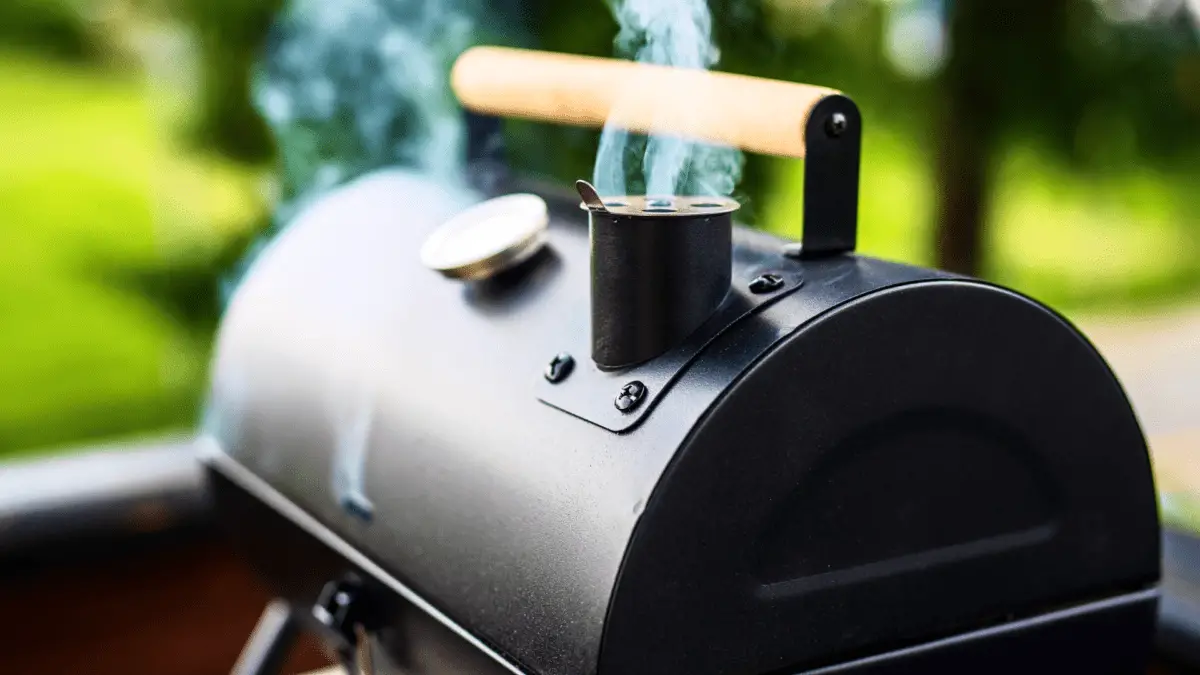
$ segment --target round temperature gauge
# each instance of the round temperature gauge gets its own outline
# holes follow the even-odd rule
[[[543,247],[549,219],[547,205],[542,198],[532,194],[512,194],[491,199],[471,207],[446,222],[426,239],[420,254],[424,265],[448,277],[466,280],[483,280],[514,267],[527,260]]]

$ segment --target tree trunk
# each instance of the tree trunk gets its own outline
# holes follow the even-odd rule
[[[993,11],[977,0],[961,0],[952,4],[948,30],[950,53],[943,75],[940,119],[934,132],[937,139],[936,174],[938,190],[935,237],[936,264],[940,268],[977,277],[982,268],[984,226],[990,202],[991,181],[989,168],[998,121],[998,105],[994,67],[991,60],[1000,56],[988,48],[990,41],[986,37],[986,26]]]
[[[942,120],[938,128],[939,146],[936,166],[938,190],[935,250],[937,266],[942,269],[977,277],[982,271],[984,226],[990,202],[991,179],[989,167],[993,139],[970,120],[972,104],[951,97],[943,109]]]
[[[985,269],[985,235],[993,188],[993,165],[1004,124],[1022,115],[1025,106],[1058,105],[1068,23],[1074,0],[947,0],[951,10],[948,19],[949,57],[942,75],[940,118],[934,132],[937,138],[936,175],[939,188],[935,240],[937,265],[950,271],[977,276]]]

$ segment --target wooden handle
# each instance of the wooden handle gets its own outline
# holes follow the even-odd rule
[[[827,88],[732,74],[652,65],[619,60],[497,47],[475,47],[464,52],[454,65],[451,76],[452,88],[464,107],[476,113],[599,128],[608,123],[639,133],[667,134],[733,146],[750,152],[803,158],[805,152],[804,129],[810,110],[823,98],[840,92]]]

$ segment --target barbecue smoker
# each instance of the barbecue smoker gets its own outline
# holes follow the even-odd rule
[[[586,183],[546,188],[506,178],[487,190],[446,185],[399,170],[375,172],[313,203],[265,252],[234,297],[220,332],[213,369],[206,463],[222,520],[280,598],[265,614],[235,673],[272,673],[297,629],[319,633],[348,667],[389,674],[664,675],[835,673],[1131,673],[1147,661],[1157,605],[1159,526],[1146,444],[1121,387],[1098,353],[1074,327],[1035,301],[985,282],[854,254],[861,118],[849,98],[816,87],[714,75],[713,85],[792,95],[798,110],[746,107],[745,115],[802,120],[787,140],[807,154],[802,242],[788,242],[734,225],[734,200],[664,196],[601,197]],[[612,112],[602,78],[588,77],[586,97],[562,74],[593,67],[627,79],[629,64],[495,49],[467,52],[453,76],[460,99],[472,111],[595,124]],[[701,119],[688,132],[753,148],[758,141]],[[510,81],[542,67],[537,93]],[[700,77],[648,67],[647,77]],[[484,63],[505,65],[487,78],[471,71]]]

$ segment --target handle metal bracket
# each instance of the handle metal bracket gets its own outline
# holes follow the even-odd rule
[[[856,246],[862,119],[857,106],[845,95],[832,95],[822,99],[810,112],[804,128],[806,148],[803,195],[803,229],[801,246],[788,251],[793,257],[812,258],[854,251]]]

